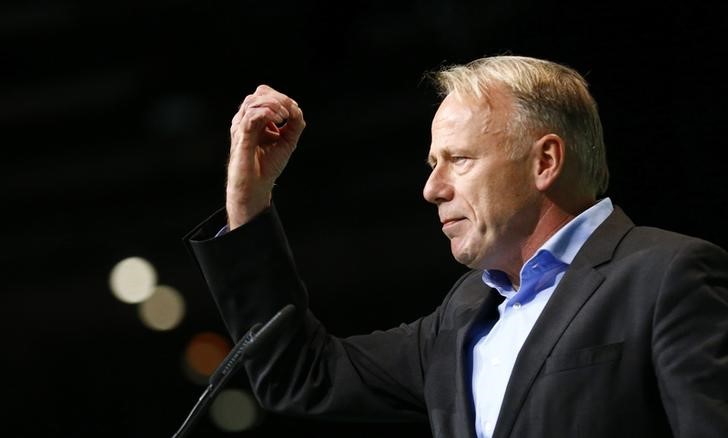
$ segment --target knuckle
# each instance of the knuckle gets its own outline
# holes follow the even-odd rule
[[[287,97],[287,102],[286,102],[288,107],[295,111],[295,110],[299,108],[299,106],[297,102],[293,99],[289,97]]]
[[[249,104],[253,97],[253,95],[247,95],[241,103],[239,107],[241,109],[245,109]]]
[[[243,118],[243,124],[246,129],[254,128],[266,123],[271,120],[275,116],[275,112],[269,108],[265,107],[255,107],[246,112]]]
[[[244,121],[243,126],[243,130],[247,132],[249,132],[257,127],[260,123],[261,122],[257,119],[253,118],[248,118]]]

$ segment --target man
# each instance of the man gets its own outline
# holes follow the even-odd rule
[[[526,57],[498,56],[447,69],[437,76],[444,98],[432,122],[432,141],[428,161],[433,169],[423,191],[426,199],[437,206],[444,234],[450,239],[452,256],[472,269],[458,280],[434,313],[387,331],[341,339],[329,335],[307,307],[307,299],[272,201],[272,188],[290,156],[305,125],[301,110],[294,100],[264,85],[246,98],[232,121],[226,208],[192,231],[188,240],[232,336],[238,340],[254,322],[266,320],[285,304],[294,303],[299,311],[280,335],[244,362],[252,387],[263,406],[276,411],[339,418],[388,420],[429,419],[434,437],[719,437],[728,436],[728,253],[709,242],[661,230],[635,226],[609,198],[598,199],[608,181],[601,122],[584,79],[574,70],[551,62]]]

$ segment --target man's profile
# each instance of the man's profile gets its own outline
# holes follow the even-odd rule
[[[273,185],[288,163],[306,123],[298,102],[271,87],[261,86],[244,100],[231,123],[231,145],[225,208],[191,231],[187,240],[231,334],[236,341],[255,323],[267,320],[281,307],[293,303],[298,311],[289,328],[244,363],[255,395],[265,408],[289,414],[376,421],[428,420],[434,437],[637,437],[728,436],[728,253],[710,242],[660,229],[636,226],[611,198],[604,197],[609,177],[602,128],[597,106],[582,76],[571,68],[545,60],[516,56],[494,56],[447,68],[435,76],[444,97],[433,119],[428,160],[431,170],[422,195],[436,207],[454,259],[471,269],[455,282],[433,313],[388,330],[344,338],[330,335],[313,314],[273,201]]]

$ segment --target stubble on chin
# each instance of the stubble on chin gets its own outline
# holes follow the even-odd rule
[[[462,244],[462,242],[456,242],[456,239],[451,239],[451,252],[456,261],[461,264],[471,268],[475,269],[476,260],[477,258],[475,253],[471,249],[466,247],[458,246],[457,247],[458,243]]]

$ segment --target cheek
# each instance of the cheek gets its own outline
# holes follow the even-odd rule
[[[528,197],[526,187],[506,178],[496,178],[498,179],[484,180],[479,186],[474,188],[472,202],[473,213],[479,230],[484,234],[489,227],[491,230],[504,228]]]
[[[496,166],[486,166],[458,181],[456,188],[462,199],[472,211],[473,219],[482,227],[489,225],[494,226],[502,216],[507,214],[521,204],[529,192],[528,185],[528,180],[525,175],[523,166],[517,166],[512,163],[503,162]]]
[[[530,199],[535,189],[533,182],[529,176],[530,174],[525,165],[511,165],[503,168],[496,178],[494,190],[501,199],[504,204],[515,206],[522,204],[525,200]]]
[[[499,215],[499,211],[502,206],[500,199],[502,195],[486,184],[482,184],[472,192],[473,196],[469,200],[472,211],[473,221],[477,228],[479,233],[484,234],[488,227],[494,226],[494,221]]]

